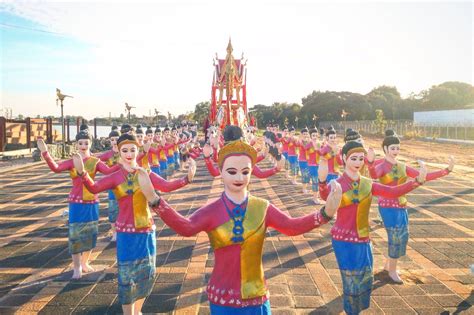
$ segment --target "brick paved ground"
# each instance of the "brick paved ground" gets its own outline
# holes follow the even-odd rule
[[[109,225],[107,221],[106,194],[101,194],[100,233],[97,247],[93,253],[93,264],[99,271],[84,277],[79,281],[69,281],[71,260],[67,250],[67,220],[60,215],[67,208],[66,199],[70,183],[67,174],[51,174],[43,164],[0,175],[0,291],[0,314],[19,313],[65,314],[72,313],[118,314],[122,309],[117,301],[115,244],[109,242]],[[376,280],[370,309],[363,314],[474,314],[474,278],[467,267],[474,262],[474,189],[471,180],[450,176],[436,182],[427,184],[410,195],[411,238],[407,256],[400,261],[405,285],[391,285],[382,271],[383,257],[387,250],[386,236],[374,206],[371,215]],[[265,243],[264,264],[271,297],[271,303],[274,314],[339,314],[342,310],[340,277],[330,242],[328,225],[299,237],[287,237],[271,230]],[[203,314],[209,313],[208,302],[203,290],[213,264],[213,256],[205,233],[189,238],[179,237],[156,217],[158,244],[157,270],[158,274],[152,295],[146,301],[143,309],[144,313]],[[304,196],[280,174],[268,180],[254,180],[251,184],[252,193],[269,199],[279,207],[295,217],[314,211],[309,196]],[[218,197],[222,189],[219,179],[211,180],[202,161],[198,161],[198,170],[195,183],[165,198],[183,214],[191,213],[210,198]]]

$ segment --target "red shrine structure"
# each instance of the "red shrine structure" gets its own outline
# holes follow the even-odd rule
[[[247,60],[243,61],[243,53],[241,59],[235,59],[232,54],[233,50],[230,38],[227,48],[227,54],[225,59],[218,59],[217,52],[214,61],[214,71],[212,84],[211,101],[211,106],[209,116],[210,125],[218,125],[221,129],[228,125],[236,125],[243,127],[248,124],[247,100],[246,95],[246,64]]]

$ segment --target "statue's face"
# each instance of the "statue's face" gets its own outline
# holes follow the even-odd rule
[[[329,134],[331,135],[327,136],[328,143],[332,145],[335,144],[336,144],[336,135],[334,134]]]
[[[138,149],[136,145],[134,144],[123,144],[120,148],[120,157],[122,162],[126,164],[132,164],[132,162],[136,160]]]
[[[149,133],[145,135],[147,136],[146,137],[148,141],[152,141],[153,137],[153,133]]]
[[[89,151],[91,145],[91,141],[88,139],[79,139],[76,146],[78,151],[85,153]]]
[[[110,137],[110,141],[113,148],[116,149],[117,147],[117,142],[119,137],[113,136],[115,137]]]
[[[139,144],[141,145],[143,144],[144,136],[143,134],[136,134],[136,137]]]
[[[234,192],[239,192],[246,189],[250,181],[252,166],[250,157],[243,155],[238,155],[234,156],[226,157],[221,171],[221,175],[224,186],[225,191]]]
[[[385,145],[384,150],[386,154],[387,155],[394,159],[396,159],[399,154],[400,150],[400,145],[398,144],[391,144],[393,145],[389,145],[388,148]]]
[[[364,166],[364,162],[365,154],[362,152],[356,152],[351,154],[351,155],[347,157],[344,154],[343,159],[345,163],[345,168],[353,172],[359,172],[362,167]]]
[[[170,136],[170,132],[171,131],[168,130],[164,131],[164,133],[165,137],[169,137]]]
[[[305,140],[309,139],[309,133],[308,132],[304,132],[303,131],[302,136]]]
[[[155,142],[159,142],[161,141],[162,133],[160,132],[155,132],[154,139]]]
[[[318,140],[318,134],[317,132],[313,132],[312,134],[311,132],[311,140],[316,141]]]
[[[177,135],[177,130],[172,130],[171,134],[172,134],[173,137],[176,137]]]

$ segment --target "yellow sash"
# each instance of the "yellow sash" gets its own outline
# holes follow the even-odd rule
[[[129,173],[125,181],[112,190],[118,200],[132,193],[132,201],[134,220],[134,225],[136,229],[149,228],[152,226],[151,213],[149,209],[147,201],[139,186],[137,173]]]
[[[393,165],[391,171],[386,174],[379,179],[380,183],[387,185],[392,183],[395,182],[397,186],[405,183],[407,180],[406,166],[404,163],[400,162],[397,161],[397,164]],[[402,206],[406,206],[407,202],[407,199],[405,195],[398,197],[399,203]]]
[[[99,161],[99,158],[91,156],[84,161],[84,171],[86,171],[92,179],[94,179],[96,172],[96,167]],[[83,185],[82,187],[83,191],[83,198],[81,198],[85,201],[90,201],[95,200],[95,196]],[[75,168],[74,168],[70,170],[70,177],[73,179],[77,177],[77,172]]]
[[[360,178],[359,185],[353,187],[349,190],[343,193],[343,194],[340,206],[342,208],[353,204],[357,204],[356,224],[357,232],[359,237],[369,237],[369,212],[371,204],[372,198],[372,180],[368,178],[361,176]]]

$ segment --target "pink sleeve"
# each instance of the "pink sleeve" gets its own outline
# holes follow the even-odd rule
[[[149,151],[150,152],[155,154],[159,154],[160,150],[161,151],[159,147],[156,147],[156,148],[152,146],[150,146]]]
[[[289,236],[294,235],[299,235],[308,232],[317,227],[328,222],[323,219],[319,212],[313,213],[303,216],[294,218],[290,216],[283,212],[272,204],[270,204],[267,210],[266,219],[266,225],[273,228],[282,233]]]
[[[111,174],[115,172],[120,169],[120,165],[118,164],[113,165],[112,167],[108,167],[104,162],[100,161],[99,161],[97,165],[97,170],[103,174]]]
[[[216,177],[220,175],[220,171],[211,159],[212,158],[208,157],[204,159],[206,166],[210,174],[214,177]]]
[[[73,168],[73,164],[72,160],[68,160],[61,162],[57,164],[50,155],[48,151],[42,153],[42,155],[46,162],[49,167],[53,172],[58,173],[68,170],[70,170]]]
[[[395,186],[391,186],[385,185],[378,183],[373,183],[372,186],[372,194],[375,196],[379,196],[387,198],[396,198],[404,195],[421,185],[415,181],[409,181],[401,185]]]
[[[259,162],[265,159],[265,155],[258,155],[257,158],[256,163],[260,163]]]
[[[278,169],[276,166],[272,168],[265,170],[263,170],[256,165],[255,165],[252,170],[252,175],[254,175],[258,178],[267,178],[277,173],[278,173]]]
[[[98,157],[100,160],[105,162],[106,161],[111,157],[111,151],[109,151],[111,150],[107,151],[98,156]]]
[[[199,209],[195,212],[188,218],[184,217],[175,210],[162,198],[159,205],[151,210],[155,211],[159,215],[165,224],[166,224],[178,234],[187,237],[195,235],[200,232],[208,230],[208,222],[204,213]]]
[[[120,184],[119,179],[120,181],[120,177],[116,176],[119,174],[111,174],[106,176],[95,182],[91,178],[87,172],[84,172],[84,174],[81,179],[84,185],[91,193],[96,194],[97,194],[103,191],[109,190],[114,188]]]
[[[383,168],[384,164],[382,163],[378,165],[377,166],[374,160],[372,163],[367,163],[370,176],[374,179],[377,179],[383,176]]]
[[[188,178],[186,175],[185,177],[169,181],[164,179],[160,176],[152,172],[148,174],[150,178],[154,188],[160,191],[166,192],[170,192],[178,189],[188,184]]]
[[[445,176],[449,174],[449,172],[447,169],[443,169],[438,171],[428,173],[426,177],[426,180],[429,181]],[[419,171],[409,166],[406,166],[406,171],[408,176],[412,178],[416,178],[419,174]]]
[[[343,165],[344,161],[343,163],[342,154],[342,150],[338,150],[340,151],[336,154],[336,160],[339,165]]]

